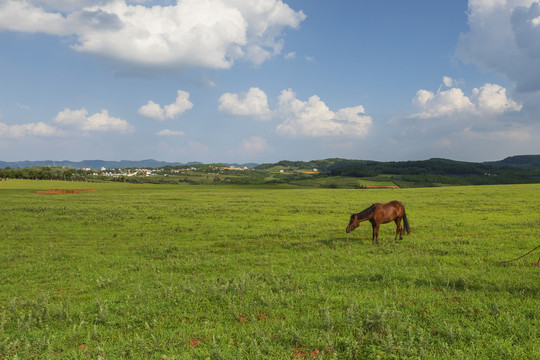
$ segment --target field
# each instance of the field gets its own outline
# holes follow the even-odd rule
[[[540,250],[514,262],[501,264],[493,261],[516,258],[540,244],[540,185],[526,185],[397,189],[316,189],[287,187],[166,185],[16,180],[0,181],[0,359],[11,359],[487,359],[537,359],[540,352]],[[382,225],[378,245],[371,244],[371,226],[365,223],[349,235],[344,232],[351,212],[359,212],[373,203],[397,199],[404,203],[412,230],[402,241],[393,242],[395,224]],[[93,190],[61,194],[35,193],[46,190]]]

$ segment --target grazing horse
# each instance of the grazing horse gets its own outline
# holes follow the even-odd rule
[[[373,232],[372,242],[378,242],[379,225],[393,221],[394,221],[397,227],[396,230],[395,240],[397,240],[398,232],[400,236],[400,241],[402,238],[402,231],[401,220],[403,219],[404,224],[407,234],[410,234],[410,229],[403,204],[398,201],[392,201],[384,204],[376,203],[359,213],[351,214],[350,221],[345,231],[349,233],[359,226],[359,224],[363,221],[369,220],[372,224]]]

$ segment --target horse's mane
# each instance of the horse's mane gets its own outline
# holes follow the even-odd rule
[[[371,215],[375,209],[375,205],[377,204],[372,204],[371,206],[360,212],[356,214],[359,218],[365,218]]]

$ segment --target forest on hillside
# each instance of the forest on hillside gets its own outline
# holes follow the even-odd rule
[[[258,165],[253,168],[238,168],[220,164],[169,165],[156,168],[134,168],[101,170],[79,169],[64,167],[46,167],[10,168],[0,169],[0,179],[46,179],[81,181],[113,181],[137,183],[202,184],[274,185],[287,184],[296,186],[345,188],[363,188],[375,186],[423,187],[430,186],[459,185],[520,184],[540,183],[540,156],[513,157],[497,162],[484,163],[464,162],[437,158],[419,161],[383,162],[364,160],[353,160],[336,158],[307,161],[290,161],[286,160],[275,163]]]

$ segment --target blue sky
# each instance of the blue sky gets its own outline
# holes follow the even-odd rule
[[[498,160],[511,155],[540,153],[536,139],[540,129],[540,0],[356,1],[296,0],[181,0],[177,1],[75,0],[0,0],[0,160],[136,160],[152,158],[165,161],[238,162],[273,162],[281,160],[308,160],[335,157],[389,161],[428,159],[435,156],[468,161]]]

